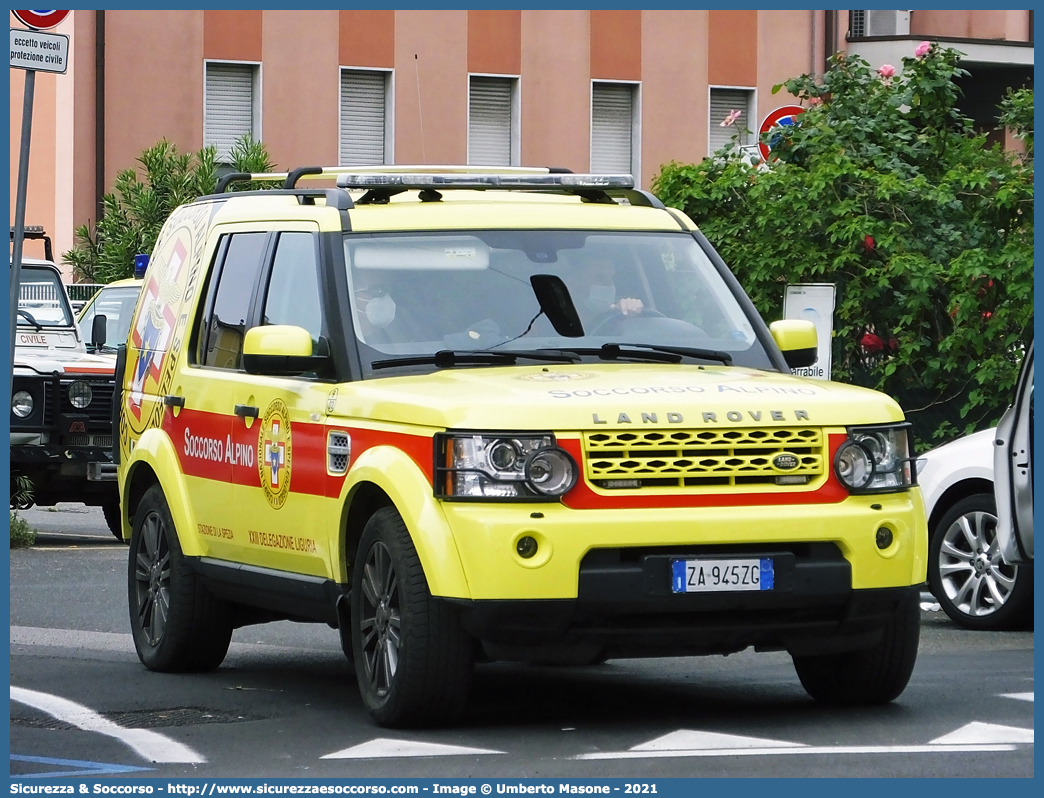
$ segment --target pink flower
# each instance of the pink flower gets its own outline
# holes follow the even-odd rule
[[[816,106],[822,104],[822,99],[819,97],[811,97],[808,101],[809,107]]]
[[[931,48],[931,42],[927,41],[922,41],[915,50],[915,57],[921,58],[928,53]]]
[[[884,64],[876,71],[884,78],[892,78],[895,74],[895,67],[889,64]]]
[[[742,112],[738,110],[731,110],[719,125],[722,127],[728,127],[733,126],[736,121],[742,116]]]

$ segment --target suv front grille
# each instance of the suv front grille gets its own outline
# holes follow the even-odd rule
[[[756,429],[586,432],[583,436],[586,478],[595,486],[608,489],[636,490],[652,488],[683,488],[692,487],[723,488],[779,484],[799,486],[811,482],[824,473],[826,457],[825,437],[819,428],[768,428]],[[780,468],[773,464],[773,458],[784,453],[795,456],[796,467]]]
[[[56,411],[66,414],[86,414],[88,418],[88,433],[111,433],[111,417],[112,399],[115,387],[113,381],[98,382],[87,380],[92,390],[92,400],[87,408],[79,409],[73,406],[68,397],[68,388],[75,380],[63,378],[60,382],[60,403],[54,400],[54,381],[45,382],[45,424],[51,425],[57,422]]]

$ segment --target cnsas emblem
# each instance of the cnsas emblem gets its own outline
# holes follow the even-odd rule
[[[799,461],[795,455],[788,453],[779,453],[772,460],[772,464],[776,469],[786,471],[792,470],[798,467]]]
[[[276,399],[268,406],[259,429],[258,448],[258,464],[261,487],[270,505],[275,509],[280,509],[286,501],[290,489],[292,453],[291,430],[287,408],[281,400]]]

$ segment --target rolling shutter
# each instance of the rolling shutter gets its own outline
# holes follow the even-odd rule
[[[204,145],[217,147],[217,162],[228,163],[230,150],[236,141],[246,134],[254,136],[254,66],[242,64],[208,63],[206,67],[205,90]]]
[[[509,78],[470,77],[469,104],[468,163],[473,165],[512,166],[511,148],[512,121],[511,117],[513,80]]]
[[[379,165],[385,163],[386,73],[377,71],[341,70],[340,141],[339,152],[339,165]]]
[[[751,91],[739,89],[710,89],[709,148],[710,153],[716,152],[738,136],[738,144],[743,145],[750,143],[751,136],[743,131],[755,129],[756,122],[751,119]],[[738,110],[743,113],[731,127],[721,127],[720,124],[732,110]]]
[[[591,172],[605,174],[632,174],[632,141],[634,88],[630,85],[622,84],[595,83],[592,87],[592,115]]]

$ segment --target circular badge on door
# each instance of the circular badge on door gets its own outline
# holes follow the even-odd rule
[[[280,509],[286,501],[290,488],[292,455],[291,430],[287,407],[281,399],[275,399],[268,406],[259,429],[258,448],[258,464],[261,487],[270,505],[275,509]]]

